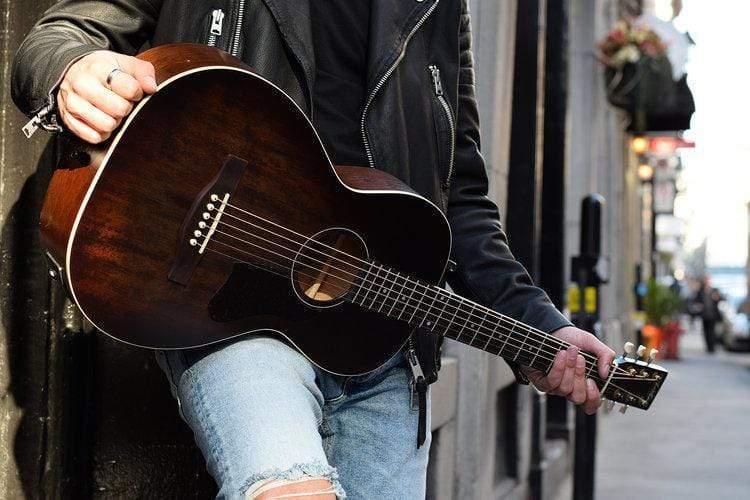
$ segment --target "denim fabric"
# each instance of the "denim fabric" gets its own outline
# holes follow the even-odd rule
[[[218,498],[240,498],[252,484],[267,478],[295,479],[305,475],[326,477],[331,480],[340,498],[424,498],[430,435],[422,448],[417,448],[418,411],[412,409],[410,387],[411,373],[401,352],[377,371],[359,377],[340,377],[320,370],[286,343],[268,336],[252,336],[208,348],[186,351],[157,352],[157,359],[168,377],[182,416],[191,428],[206,460],[208,469],[220,488]]]

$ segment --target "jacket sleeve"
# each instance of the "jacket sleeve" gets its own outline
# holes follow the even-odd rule
[[[452,256],[457,265],[456,271],[448,280],[453,289],[496,311],[514,318],[549,333],[570,324],[566,317],[557,310],[544,291],[534,285],[528,273],[520,263],[515,260],[508,246],[507,238],[502,229],[497,205],[488,198],[488,179],[480,149],[479,119],[475,92],[470,20],[465,0],[461,15],[459,48],[460,54],[457,118],[457,136],[455,158],[455,171],[449,198],[448,215],[453,237]]]
[[[55,107],[54,91],[70,65],[83,56],[94,51],[104,49],[133,55],[149,37],[155,26],[162,0],[131,0],[89,1],[63,0],[57,2],[43,14],[22,43],[14,57],[12,79],[12,97],[19,109],[28,115],[35,114],[47,106]]]

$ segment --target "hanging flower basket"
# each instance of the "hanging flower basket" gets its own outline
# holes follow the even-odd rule
[[[599,44],[599,58],[605,66],[605,82],[608,100],[613,105],[629,113],[631,120],[628,130],[632,132],[665,131],[677,131],[689,128],[691,117],[695,109],[693,98],[684,77],[675,83],[672,77],[672,69],[666,54],[666,48],[653,31],[643,27],[634,27],[623,21],[619,21],[607,37]]]

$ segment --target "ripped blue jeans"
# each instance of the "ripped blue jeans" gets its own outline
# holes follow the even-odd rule
[[[284,342],[268,336],[250,336],[216,346],[194,350],[157,352],[157,360],[169,379],[182,416],[191,428],[207,463],[207,468],[219,486],[218,498],[242,498],[250,486],[262,480],[274,478],[291,480],[306,476],[330,479],[338,496],[359,499],[391,498],[424,499],[430,435],[422,448],[417,448],[418,411],[411,408],[410,372],[402,352],[374,372],[359,377],[341,377],[322,371]],[[429,391],[427,430],[429,426]]]

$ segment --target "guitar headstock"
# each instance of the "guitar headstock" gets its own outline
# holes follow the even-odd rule
[[[625,353],[614,360],[616,367],[610,372],[611,376],[603,387],[602,394],[604,398],[608,399],[607,409],[611,410],[615,403],[623,403],[622,412],[629,406],[645,410],[650,407],[666,378],[668,374],[667,370],[652,362],[658,350],[652,349],[648,357],[644,356],[646,349],[643,345],[636,350],[634,345],[629,342],[625,344]]]

